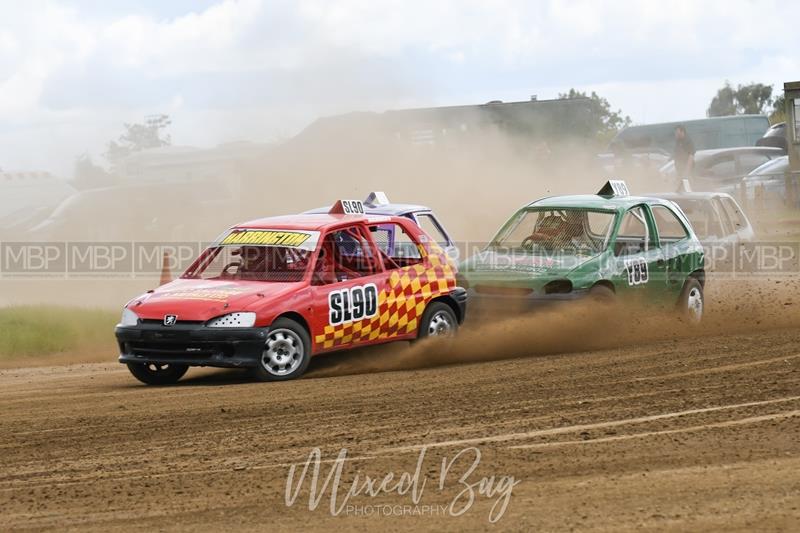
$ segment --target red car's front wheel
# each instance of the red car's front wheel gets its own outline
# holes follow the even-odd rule
[[[303,374],[309,365],[311,345],[309,334],[303,326],[296,321],[286,318],[280,318],[272,324],[258,365],[254,370],[255,377],[262,381],[282,381],[296,378]]]

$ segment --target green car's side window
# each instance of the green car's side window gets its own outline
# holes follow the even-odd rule
[[[619,256],[633,255],[646,252],[650,246],[650,231],[646,214],[642,206],[638,206],[628,210],[623,216],[616,239],[614,253]]]
[[[675,243],[689,237],[689,234],[683,223],[672,210],[665,206],[656,205],[651,208],[657,231],[659,245]]]

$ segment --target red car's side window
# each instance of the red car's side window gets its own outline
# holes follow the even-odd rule
[[[377,272],[377,267],[371,245],[360,227],[353,226],[328,233],[323,240],[314,270],[312,281],[313,285],[324,285],[371,275]]]
[[[370,226],[370,232],[383,260],[384,268],[388,270],[410,266],[422,263],[423,259],[419,244],[412,235],[407,232],[403,226],[397,223],[387,223],[378,225]]]

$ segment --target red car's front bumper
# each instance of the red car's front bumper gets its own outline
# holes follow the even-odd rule
[[[141,321],[137,326],[117,326],[115,332],[120,351],[119,363],[167,363],[194,366],[235,367],[254,367],[258,365],[263,352],[269,328],[211,328],[202,323],[178,323],[172,326],[165,326],[157,321]]]

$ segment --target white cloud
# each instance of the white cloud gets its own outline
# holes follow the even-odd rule
[[[173,20],[166,21],[140,15],[127,16],[112,22],[102,29],[102,44],[107,58],[126,68],[145,69],[155,74],[171,74],[187,72],[221,72],[281,65],[283,61],[278,42],[274,49],[253,47],[248,47],[247,39],[259,32],[259,26],[268,12],[259,0],[228,0],[199,13],[191,13]]]
[[[10,19],[6,16],[2,17],[6,22],[12,19],[14,23],[0,28],[0,70],[0,119],[20,118],[35,110],[45,81],[50,73],[66,63],[83,60],[92,48],[94,39],[92,33],[84,31],[75,11],[57,4],[46,3],[38,9],[22,8],[18,18]]]

